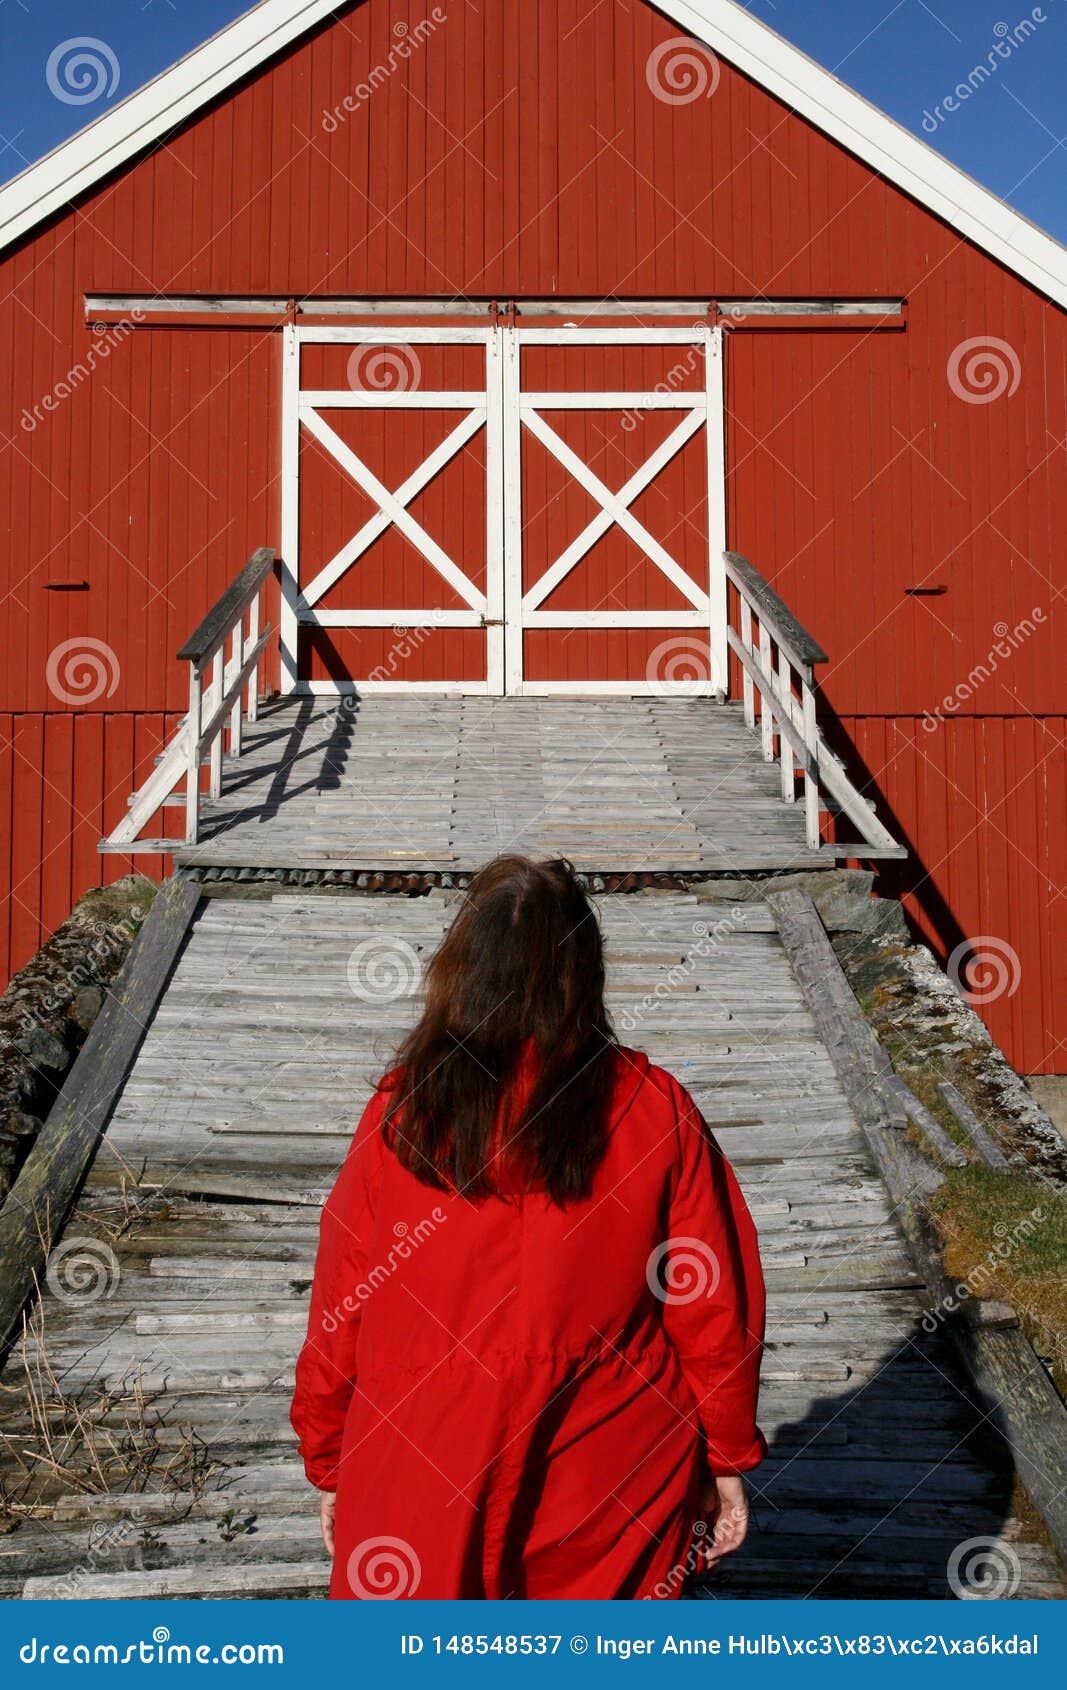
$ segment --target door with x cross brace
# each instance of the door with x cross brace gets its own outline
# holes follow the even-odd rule
[[[725,686],[724,472],[721,337],[709,326],[583,328],[558,322],[542,328],[472,324],[406,328],[294,328],[287,331],[283,447],[283,673],[290,689],[482,693],[708,693]]]

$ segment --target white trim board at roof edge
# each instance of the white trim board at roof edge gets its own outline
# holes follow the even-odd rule
[[[1060,305],[1067,306],[1067,249],[822,68],[731,0],[657,0],[656,9],[931,211],[959,233]],[[259,4],[0,190],[0,252],[165,135],[239,81],[343,7],[336,0],[262,0]]]

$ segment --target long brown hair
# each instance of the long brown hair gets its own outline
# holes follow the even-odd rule
[[[606,1143],[615,1039],[604,1001],[604,967],[601,935],[596,915],[570,864],[561,859],[539,863],[513,854],[497,858],[477,874],[456,917],[427,968],[425,1012],[401,1046],[383,1128],[385,1140],[405,1167],[424,1183],[473,1198],[541,1188],[560,1206],[587,1195]]]

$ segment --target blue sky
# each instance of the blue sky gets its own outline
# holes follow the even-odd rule
[[[1067,73],[1067,0],[955,0],[751,0],[748,9],[1061,240],[1067,242],[1067,130],[1063,94]],[[247,9],[243,0],[77,0],[0,0],[0,181],[8,178],[76,131],[113,101],[133,90]],[[87,35],[103,42],[110,51],[104,73],[111,91],[83,104],[58,98],[49,90],[48,61],[62,44]],[[944,112],[943,98],[993,53],[997,69],[957,111]],[[1023,18],[1037,24],[1031,37],[1013,48],[1010,38]],[[52,78],[62,84],[62,56]],[[411,7],[398,2],[395,11],[404,16]]]

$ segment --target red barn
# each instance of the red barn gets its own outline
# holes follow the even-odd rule
[[[283,691],[625,692],[737,689],[727,670],[725,546],[750,558],[830,653],[819,680],[836,743],[909,856],[883,873],[943,959],[966,943],[1002,967],[982,1013],[1023,1072],[1067,1070],[1067,744],[1054,641],[1064,583],[1067,262],[1062,248],[728,0],[464,0],[464,5],[267,0],[0,191],[5,413],[0,496],[6,514],[0,820],[5,889],[0,960],[18,967],[88,885],[131,864],[96,852],[188,704],[176,651],[253,547],[269,542],[282,557],[281,650],[273,680]]]

